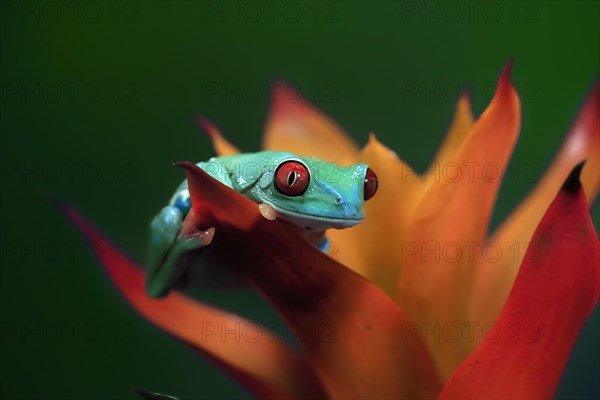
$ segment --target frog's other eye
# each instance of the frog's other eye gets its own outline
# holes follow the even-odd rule
[[[298,196],[303,194],[306,190],[310,181],[309,171],[305,165],[297,161],[286,161],[279,165],[275,173],[275,179],[274,181],[276,189],[283,194],[289,196]]]
[[[378,186],[377,177],[374,171],[369,168],[367,169],[364,181],[364,200],[367,201],[375,195]]]

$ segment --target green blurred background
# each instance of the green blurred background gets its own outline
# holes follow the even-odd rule
[[[301,89],[302,94],[336,119],[363,145],[370,130],[420,171],[431,159],[452,115],[454,102],[462,84],[471,84],[475,115],[481,113],[492,94],[494,82],[507,59],[514,57],[513,78],[523,97],[521,137],[510,167],[523,172],[505,179],[494,216],[494,227],[528,191],[552,158],[579,105],[600,70],[599,2],[414,2],[266,2],[226,3],[193,1],[63,2],[3,1],[1,5],[1,130],[2,194],[0,294],[2,307],[0,399],[135,398],[129,387],[135,385],[188,398],[249,398],[248,394],[215,367],[136,316],[111,286],[73,228],[39,197],[49,193],[71,201],[136,258],[143,258],[149,220],[168,199],[183,173],[169,165],[174,160],[203,160],[213,155],[210,144],[193,123],[195,115],[209,116],[242,150],[258,150],[268,99],[268,81],[283,77]],[[599,314],[597,309],[574,351],[557,395],[562,398],[599,398]],[[212,294],[205,299],[265,321],[278,321],[268,306],[255,296]],[[598,228],[598,203],[592,211]]]

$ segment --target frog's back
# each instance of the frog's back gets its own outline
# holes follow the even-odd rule
[[[234,155],[213,157],[208,160],[197,163],[198,167],[223,184],[239,192],[241,188],[248,186],[247,183],[258,178],[265,169],[272,168],[279,158],[290,156],[294,156],[290,153],[267,151],[253,153],[246,153]],[[169,206],[174,206],[181,210],[184,217],[190,209],[191,204],[187,180],[183,180],[169,201]]]

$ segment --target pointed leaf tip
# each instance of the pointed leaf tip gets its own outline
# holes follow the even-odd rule
[[[281,106],[286,103],[294,103],[300,101],[304,101],[301,95],[297,86],[284,80],[276,80],[271,83],[271,96],[270,101],[273,107]]]
[[[580,177],[582,169],[585,164],[586,160],[583,160],[574,167],[569,175],[563,184],[561,190],[570,193],[575,193],[579,191],[581,187]]]
[[[506,63],[502,71],[501,76],[502,77],[510,80],[512,71],[513,63],[513,58],[511,57]]]
[[[173,166],[181,168],[188,170],[194,170],[194,168],[196,165],[191,162],[187,161],[178,161],[172,163]]]
[[[240,153],[240,151],[223,136],[215,124],[214,124],[206,118],[202,117],[197,117],[195,121],[198,126],[208,135],[212,142],[216,153],[220,156],[227,155],[231,155]]]
[[[471,91],[469,87],[467,86],[466,86],[462,88],[460,96],[458,101],[461,102],[465,102],[469,104],[470,107],[471,99]]]
[[[512,82],[511,78],[512,70],[512,59],[509,59],[502,70],[500,74],[496,91],[494,98],[496,98],[506,93],[503,92],[510,87],[510,91],[514,90],[512,87]]]
[[[59,211],[62,211],[65,206],[65,202],[58,198],[53,195],[45,194],[44,195],[43,193],[42,198],[45,202],[52,207],[53,207]]]
[[[173,161],[175,162],[171,162],[171,166],[181,168],[183,167],[179,164],[185,163],[187,161]]]
[[[48,192],[41,192],[43,193],[38,193],[39,199],[44,202],[58,210],[62,209],[61,208],[66,202],[56,194]]]
[[[199,116],[195,120],[196,124],[209,135],[209,137],[213,138],[216,128],[214,124],[204,117]]]
[[[152,392],[145,389],[134,387],[132,387],[132,391],[133,390],[141,397],[146,400],[179,400],[176,397],[168,395],[157,393]]]

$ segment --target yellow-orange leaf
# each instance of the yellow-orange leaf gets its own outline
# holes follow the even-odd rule
[[[440,167],[438,180],[429,184],[416,210],[408,241],[402,244],[401,254],[405,263],[398,285],[397,300],[411,318],[423,327],[423,336],[443,378],[447,378],[462,359],[467,355],[470,348],[466,334],[457,340],[437,340],[426,332],[433,331],[441,332],[450,324],[462,324],[468,321],[468,315],[474,263],[482,251],[482,245],[505,167],[516,143],[520,126],[520,108],[518,95],[510,81],[510,63],[501,74],[495,96],[488,108],[472,127],[465,140],[448,163]]]
[[[346,166],[355,162],[358,154],[358,146],[338,124],[302,98],[293,85],[282,82],[274,83],[271,93],[272,97],[272,104],[263,139],[263,146],[264,150],[286,151],[303,156],[312,157]]]

